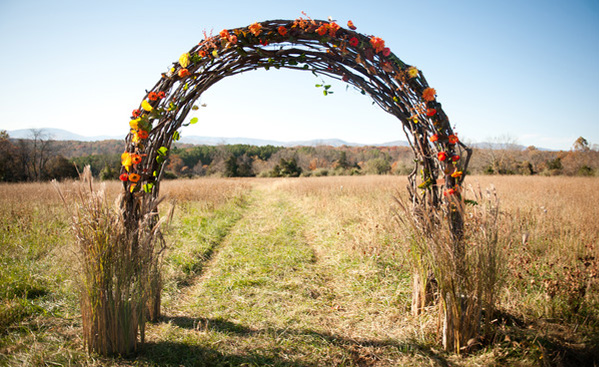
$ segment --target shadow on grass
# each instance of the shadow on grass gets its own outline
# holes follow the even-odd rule
[[[225,343],[225,347],[212,346],[207,343],[195,345],[193,340],[180,341],[162,341],[146,343],[137,358],[138,361],[161,366],[274,366],[288,367],[293,366],[375,366],[382,359],[396,358],[401,355],[425,357],[432,366],[449,366],[444,357],[427,347],[414,342],[400,342],[390,339],[355,340],[328,333],[306,329],[300,330],[288,329],[256,329],[221,319],[214,319],[179,317],[164,317],[161,322],[170,323],[184,329],[220,333],[230,336],[230,342]],[[251,338],[255,338],[256,347],[251,349],[246,347],[254,342]],[[235,344],[239,344],[239,349],[235,349]],[[317,355],[323,352],[323,356]]]

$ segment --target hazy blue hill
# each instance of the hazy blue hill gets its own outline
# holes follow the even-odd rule
[[[214,137],[192,136],[185,136],[181,138],[180,143],[198,145],[224,145],[243,144],[259,146],[264,146],[268,145],[288,147],[299,146],[330,146],[334,147],[349,146],[367,146],[368,144],[349,142],[339,139],[319,139],[296,141],[281,141],[239,137]],[[61,141],[78,141],[87,142],[109,140],[123,140],[125,136],[85,136],[73,133],[63,129],[47,128],[40,129],[45,139]],[[19,129],[8,131],[9,136],[14,139],[30,139],[32,136],[32,129]],[[395,141],[378,144],[369,144],[377,146],[408,146],[407,142],[403,141]]]

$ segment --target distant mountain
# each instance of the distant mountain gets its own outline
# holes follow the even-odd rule
[[[124,136],[108,136],[104,135],[98,136],[85,136],[73,133],[66,130],[61,129],[49,128],[43,128],[41,129],[34,129],[36,130],[40,130],[44,138],[44,139],[48,138],[52,140],[67,141],[91,141],[114,140],[122,140]],[[32,129],[19,129],[15,130],[7,131],[10,137],[14,139],[30,139],[32,136]]]
[[[366,144],[349,142],[339,139],[318,139],[298,141],[282,141],[236,137],[233,138],[225,137],[183,136],[179,142],[184,144],[203,145],[224,145],[243,144],[259,146],[271,145],[276,146],[290,147],[297,146],[331,146],[335,147],[346,146],[366,146],[370,145],[379,146],[406,146],[409,144],[405,141],[395,141],[378,144]],[[62,141],[86,141],[123,140],[125,136],[84,136],[60,129],[48,128],[42,128],[41,131],[45,138]],[[32,133],[31,129],[20,129],[8,131],[9,136],[14,139],[28,139],[32,137]]]

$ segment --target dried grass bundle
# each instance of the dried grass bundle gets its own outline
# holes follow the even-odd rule
[[[409,240],[410,259],[414,274],[420,277],[420,288],[415,290],[418,307],[425,307],[424,301],[430,300],[431,287],[427,280],[433,279],[438,288],[440,318],[442,325],[442,336],[444,348],[458,353],[466,351],[481,339],[483,321],[490,322],[493,313],[501,269],[501,254],[498,250],[499,238],[499,201],[494,189],[489,189],[484,193],[479,189],[471,191],[475,200],[462,201],[454,200],[447,205],[438,209],[430,208],[416,213],[400,199],[396,199],[401,208],[396,217],[399,221]],[[465,220],[462,233],[457,236],[451,223],[457,215]]]
[[[94,352],[104,355],[127,355],[137,350],[139,342],[143,343],[144,339],[145,320],[149,317],[159,315],[160,274],[161,255],[164,249],[164,241],[160,232],[160,227],[164,219],[158,221],[156,207],[159,200],[147,199],[141,202],[143,213],[148,213],[140,218],[137,228],[133,231],[126,224],[120,198],[113,204],[108,203],[103,186],[98,191],[94,187],[90,168],[86,167],[81,177],[77,190],[78,201],[72,209],[73,215],[72,227],[75,232],[80,262],[81,309],[83,322],[83,338],[89,352]],[[63,201],[68,205],[59,188]]]

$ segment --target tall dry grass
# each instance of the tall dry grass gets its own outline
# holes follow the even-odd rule
[[[88,351],[106,355],[127,355],[137,350],[138,344],[143,342],[149,301],[160,294],[159,272],[163,241],[160,232],[161,221],[156,218],[158,201],[145,201],[141,204],[148,206],[136,229],[125,227],[124,213],[119,204],[119,198],[112,205],[107,199],[106,191],[103,187],[98,190],[94,187],[90,169],[86,167],[81,177],[77,193],[77,202],[73,209],[73,225],[80,262],[80,277],[81,309],[83,329],[83,339]],[[57,184],[58,191],[66,205],[70,205]]]
[[[401,199],[397,199],[401,209],[396,217],[400,224],[400,229],[403,233],[416,284],[418,277],[423,281],[412,290],[418,293],[412,298],[423,302],[428,298],[424,294],[429,291],[427,282],[430,271],[435,276],[430,281],[435,283],[439,297],[439,317],[442,322],[442,341],[445,349],[458,353],[468,350],[482,338],[481,330],[484,312],[487,327],[493,314],[502,264],[499,248],[499,202],[494,189],[487,189],[484,194],[480,189],[472,190],[467,202],[455,198],[446,206],[415,213],[412,207]],[[451,226],[457,212],[463,220],[463,232],[456,234]],[[425,303],[416,306],[425,307]]]

